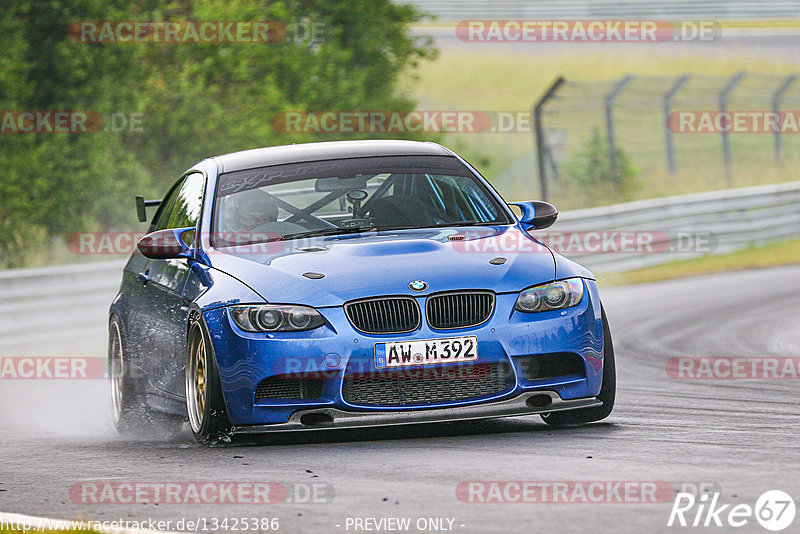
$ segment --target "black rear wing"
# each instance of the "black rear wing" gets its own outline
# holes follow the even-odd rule
[[[135,198],[138,220],[141,222],[147,222],[146,207],[156,207],[161,204],[162,200],[145,200],[143,196],[137,195]]]

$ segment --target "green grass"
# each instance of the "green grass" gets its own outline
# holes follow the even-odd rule
[[[668,279],[700,275],[733,270],[757,268],[791,264],[800,264],[800,238],[788,241],[747,248],[732,253],[720,255],[711,255],[693,259],[676,261],[661,265],[619,273],[597,274],[598,283],[603,286],[626,285],[644,283]]]
[[[664,77],[677,76],[689,72],[727,76],[745,70],[766,74],[787,74],[798,70],[797,64],[777,58],[766,59],[758,55],[743,55],[738,48],[735,54],[724,56],[717,54],[699,55],[695,52],[683,51],[655,53],[645,45],[640,50],[632,45],[613,48],[609,45],[599,49],[577,44],[539,54],[511,51],[501,48],[493,49],[489,44],[477,45],[475,50],[466,49],[467,43],[459,49],[447,48],[441,51],[437,60],[423,63],[419,69],[420,80],[415,95],[423,105],[427,102],[453,105],[460,109],[512,109],[527,110],[559,74],[568,79],[582,81],[609,80],[629,74]]]
[[[624,198],[595,198],[593,205],[727,188],[721,152],[721,136],[716,134],[678,134],[674,136],[680,173],[675,177],[667,171],[659,96],[675,77],[687,73],[700,73],[707,78],[691,80],[683,95],[684,102],[676,102],[677,109],[716,109],[716,94],[727,78],[741,71],[753,72],[741,83],[739,97],[732,99],[730,109],[769,109],[769,94],[785,75],[800,70],[799,66],[777,55],[768,56],[743,49],[677,45],[674,49],[666,44],[659,47],[608,44],[598,47],[582,44],[546,47],[539,54],[497,43],[444,47],[437,60],[421,64],[414,95],[420,109],[501,110],[527,111],[559,74],[578,82],[608,81],[630,74],[653,78],[636,80],[641,92],[621,93],[620,106],[615,114],[619,144],[638,170],[638,186]],[[444,135],[443,143],[462,153],[489,178],[506,198],[533,199],[539,194],[531,133],[454,133]],[[800,135],[784,135],[784,168],[779,168],[774,162],[772,134],[738,134],[730,136],[735,166],[732,186],[740,187],[793,180],[800,174]],[[545,116],[546,125],[566,133],[566,148],[557,157],[563,162],[573,159],[594,127],[603,128],[602,108]],[[589,87],[565,86],[555,107],[601,101],[608,85]],[[586,199],[572,194],[562,183],[553,183],[553,199],[563,210],[588,206]],[[635,103],[643,94],[653,99],[653,105]],[[797,96],[790,98],[795,110]]]

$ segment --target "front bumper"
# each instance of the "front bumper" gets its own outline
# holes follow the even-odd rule
[[[513,309],[517,294],[498,294],[494,312],[489,321],[477,327],[453,330],[431,330],[424,319],[418,331],[396,335],[369,335],[358,332],[351,326],[341,307],[319,309],[329,324],[311,331],[291,333],[249,333],[241,330],[230,320],[226,307],[204,311],[216,357],[229,419],[236,428],[283,429],[320,428],[299,422],[308,413],[319,414],[306,420],[317,419],[335,427],[364,426],[519,415],[585,407],[599,394],[602,378],[603,335],[599,296],[594,282],[587,280],[584,300],[573,308],[526,315]],[[422,340],[477,335],[479,360],[483,364],[507,364],[511,374],[507,387],[500,391],[462,400],[414,405],[369,405],[348,401],[343,394],[344,377],[357,373],[382,373],[375,366],[374,344],[392,341]],[[318,375],[324,378],[320,397],[313,399],[255,399],[255,392],[261,381],[271,377]],[[565,353],[580,356],[585,373],[535,380],[528,379],[521,363],[526,358]],[[529,393],[549,395],[552,401],[546,409],[528,405]],[[425,296],[418,296],[423,312]],[[410,370],[431,368],[417,366],[403,368]],[[446,369],[457,364],[434,366]]]
[[[539,414],[581,408],[589,408],[603,405],[601,401],[594,397],[570,400],[564,400],[556,393],[549,391],[523,393],[510,399],[466,406],[407,411],[377,412],[353,412],[332,408],[312,409],[295,411],[286,423],[237,426],[233,427],[233,434],[257,434],[269,432],[356,428],[456,421]]]

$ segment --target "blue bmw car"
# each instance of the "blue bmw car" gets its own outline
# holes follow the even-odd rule
[[[149,229],[126,264],[120,289],[110,308],[109,371],[114,422],[120,432],[139,432],[187,419],[198,442],[212,443],[247,434],[465,420],[537,414],[549,425],[569,425],[601,420],[611,413],[615,396],[615,368],[611,336],[592,273],[536,240],[536,231],[554,223],[558,211],[546,202],[516,202],[514,211],[473,167],[453,152],[435,143],[400,141],[347,141],[280,146],[239,152],[202,160],[181,176],[162,200],[136,200],[140,220],[145,221],[147,207],[156,207]]]

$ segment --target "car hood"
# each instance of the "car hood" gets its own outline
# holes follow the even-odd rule
[[[267,302],[306,305],[317,307],[338,306],[349,300],[380,295],[421,295],[441,291],[465,289],[489,289],[497,293],[516,292],[532,285],[553,280],[555,275],[555,263],[552,251],[515,226],[424,229],[374,232],[269,243],[210,250],[207,255],[211,266],[239,279],[261,295]],[[428,288],[418,293],[411,290],[408,283],[417,280],[425,282]]]

